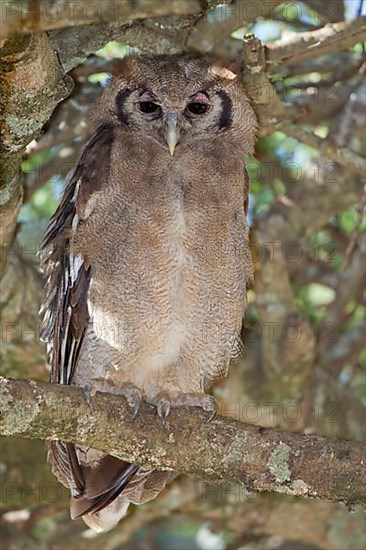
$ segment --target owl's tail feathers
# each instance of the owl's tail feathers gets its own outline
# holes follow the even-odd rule
[[[166,484],[176,476],[176,473],[168,471],[146,470],[139,470],[123,492],[118,496],[106,507],[96,512],[82,515],[84,522],[92,529],[99,532],[104,531],[108,531],[117,525],[117,523],[125,516],[130,502],[137,505],[143,504],[153,499],[165,488]]]
[[[105,455],[97,464],[92,467],[82,465],[83,482],[83,492],[75,491],[71,498],[70,509],[71,518],[75,519],[82,516],[87,525],[98,531],[104,531],[113,528],[125,514],[127,510],[129,502],[124,499],[120,502],[118,507],[110,506],[111,503],[116,503],[116,499],[133,479],[139,468],[137,465],[127,463],[109,455]]]
[[[120,520],[126,515],[130,502],[139,505],[155,498],[165,487],[166,483],[175,477],[175,473],[171,472],[152,470],[147,471],[139,470],[126,489],[107,506],[97,512],[82,514],[83,521],[92,529],[98,532],[103,532],[108,531],[115,527]]]
[[[117,499],[105,508],[97,512],[93,513],[89,513],[82,515],[82,518],[88,527],[92,529],[97,532],[105,532],[109,531],[115,527],[122,518],[126,515],[129,505],[129,501],[125,501],[122,503]]]
[[[142,504],[156,497],[164,488],[167,483],[177,475],[172,471],[142,470],[137,465],[126,462],[91,448],[53,440],[49,445],[48,459],[52,467],[52,471],[59,481],[71,489],[72,495],[70,506],[70,513],[72,520],[81,517],[89,527],[97,531],[107,531],[113,528],[126,513],[130,502],[134,504]]]

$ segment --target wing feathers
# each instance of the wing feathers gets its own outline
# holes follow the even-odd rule
[[[51,382],[71,385],[83,341],[89,321],[88,300],[89,287],[92,276],[92,268],[87,259],[73,249],[73,236],[84,219],[89,216],[101,190],[108,180],[111,149],[113,141],[113,127],[104,124],[98,128],[81,155],[80,160],[70,178],[59,207],[51,220],[41,245],[42,257],[41,266],[46,276],[46,296],[41,309],[44,316],[41,334],[42,339],[48,342],[51,368]],[[97,451],[61,441],[50,442],[49,458],[53,471],[62,483],[71,489],[72,496],[70,509],[72,519],[84,515],[86,522],[99,527],[115,523],[126,509],[129,500],[123,498],[118,510],[113,508],[101,514],[97,514],[110,504],[127,488],[127,496],[133,491],[137,494],[142,494],[145,482],[153,472],[142,472],[137,465],[125,462]],[[162,485],[166,483],[167,476],[163,476]]]
[[[104,124],[98,128],[81,155],[79,163],[71,175],[60,204],[51,221],[41,244],[42,261],[41,266],[46,278],[46,296],[41,308],[44,317],[41,332],[41,338],[48,343],[52,383],[71,384],[89,319],[87,299],[92,272],[88,259],[73,253],[73,235],[86,216],[87,205],[93,194],[97,193],[108,180],[111,148],[113,141],[113,127]],[[76,446],[70,443],[51,442],[49,453],[49,459],[60,481],[71,488],[74,500],[73,513],[74,517],[101,509],[107,505],[125,488],[139,467],[106,456],[96,468],[88,468],[80,463]],[[92,493],[95,486],[101,487],[98,492]]]
[[[107,181],[109,170],[111,146],[113,141],[113,128],[109,125],[102,125],[96,131],[84,150],[76,167],[71,175],[60,204],[51,220],[41,244],[41,267],[46,277],[46,297],[41,309],[44,316],[41,332],[41,339],[49,343],[52,381],[67,384],[71,383],[73,373],[89,318],[87,306],[87,298],[91,275],[91,268],[86,259],[72,253],[72,235],[77,229],[88,201],[94,193],[98,192]]]

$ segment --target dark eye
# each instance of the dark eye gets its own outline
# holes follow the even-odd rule
[[[142,101],[138,103],[139,108],[142,113],[147,114],[158,113],[156,112],[160,111],[160,106],[157,104],[151,101]]]
[[[205,113],[209,110],[209,105],[205,103],[199,102],[192,102],[187,105],[187,109],[189,113],[196,115],[201,115]]]

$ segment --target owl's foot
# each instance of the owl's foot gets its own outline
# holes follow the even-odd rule
[[[90,385],[87,384],[81,387],[81,389],[82,395],[84,399],[90,410],[94,410],[93,409],[91,402],[91,398],[94,394],[95,396],[95,391],[93,394],[93,387]]]
[[[201,407],[204,411],[209,413],[208,423],[216,416],[218,409],[218,404],[213,396],[201,393],[177,393],[171,394],[168,392],[161,392],[154,400],[153,404],[155,404],[157,408],[157,412],[163,423],[164,424],[169,414],[171,408],[190,407]]]
[[[128,404],[132,410],[132,420],[136,417],[141,403],[142,397],[142,393],[137,387],[132,384],[126,383],[121,387],[117,389],[116,393],[119,395],[123,395],[126,399]]]
[[[117,395],[121,395],[127,399],[127,403],[132,410],[132,420],[136,417],[141,403],[142,397],[141,391],[135,386],[129,383],[125,383],[120,386],[116,386],[111,380],[99,378],[93,380],[93,386],[87,385],[83,387],[83,394],[89,406],[91,407],[90,398],[96,394],[96,392],[108,393]]]

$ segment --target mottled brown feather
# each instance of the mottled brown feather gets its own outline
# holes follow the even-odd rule
[[[42,336],[50,345],[51,381],[66,384],[88,385],[92,390],[119,393],[126,384],[137,386],[145,399],[154,403],[161,392],[171,395],[190,394],[202,399],[214,380],[227,376],[229,363],[241,350],[240,333],[246,301],[246,289],[253,279],[246,216],[248,208],[249,182],[243,155],[253,153],[256,134],[256,119],[239,77],[205,56],[187,53],[168,56],[132,57],[122,60],[117,76],[104,91],[94,114],[96,131],[82,153],[43,241],[44,258],[42,263],[47,279]],[[72,492],[71,515],[81,516],[88,525],[98,530],[111,529],[126,512],[129,503],[140,504],[154,498],[175,474],[152,469],[147,471],[90,448],[55,441],[50,448],[50,461],[56,475]],[[178,139],[173,157],[169,151],[167,128],[175,119]],[[188,106],[195,100],[210,103],[204,117],[196,116]],[[141,98],[145,95],[157,102],[155,113],[142,115]]]
[[[44,313],[44,320],[40,337],[50,345],[51,381],[63,384],[71,384],[89,318],[87,300],[92,271],[88,261],[85,257],[74,282],[72,282],[70,259],[70,235],[73,221],[76,215],[82,220],[85,215],[85,207],[93,193],[97,192],[108,178],[111,148],[113,141],[113,130],[108,124],[98,128],[81,155],[80,160],[70,178],[61,202],[51,221],[41,244],[42,258],[41,267],[47,278],[47,293],[41,309]],[[86,513],[94,512],[108,505],[123,489],[133,477],[138,467],[106,455],[96,469],[86,468],[80,464],[75,445],[62,442],[50,442],[49,459],[53,466],[54,472],[66,486],[70,486],[73,494],[72,516],[77,517]]]

